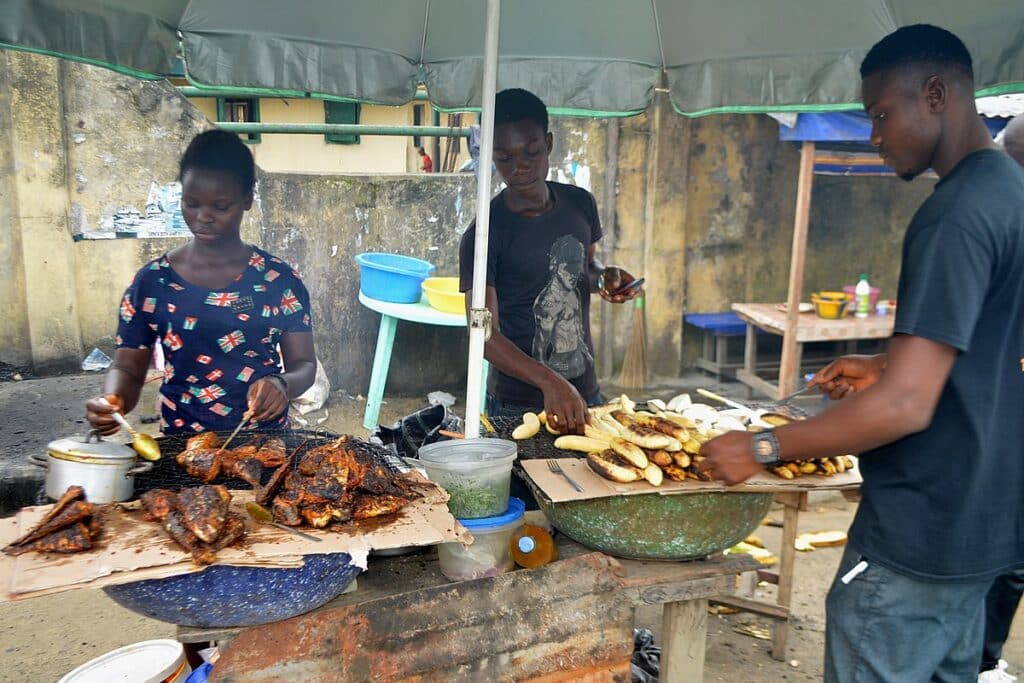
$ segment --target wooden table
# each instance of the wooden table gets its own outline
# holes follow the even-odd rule
[[[733,303],[732,308],[747,324],[743,369],[737,371],[737,378],[752,389],[773,398],[780,398],[793,390],[799,370],[803,344],[810,342],[833,341],[850,341],[868,339],[885,339],[892,336],[894,325],[894,315],[871,315],[866,318],[847,317],[837,320],[829,320],[818,317],[815,313],[800,313],[795,334],[796,351],[794,359],[787,363],[784,357],[780,367],[779,383],[772,383],[756,374],[757,329],[781,336],[785,335],[787,313],[778,304],[756,303]]]
[[[664,604],[661,680],[677,682],[702,681],[705,655],[708,599],[733,593],[736,575],[756,569],[757,563],[747,555],[721,555],[697,562],[647,562],[616,559],[587,549],[559,535],[560,560],[534,570],[519,570],[495,577],[452,583],[439,573],[436,551],[391,558],[371,558],[368,571],[357,578],[357,589],[312,612],[284,621],[243,629],[199,629],[179,627],[177,637],[182,643],[218,642],[222,655],[214,670],[217,681],[280,680],[327,681],[342,680],[432,681],[477,680],[613,681],[629,679],[629,663],[633,650],[634,609],[643,604]]]
[[[400,303],[386,302],[368,297],[360,291],[359,300],[362,305],[381,314],[381,319],[375,351],[363,422],[363,426],[372,432],[378,425],[378,419],[391,358],[398,320],[403,320],[423,324],[450,327],[465,327],[467,323],[466,315],[449,313],[435,309],[428,304],[425,297],[416,303]],[[485,359],[481,383],[486,386],[489,365]],[[481,412],[483,412],[486,393],[485,388],[481,393]]]

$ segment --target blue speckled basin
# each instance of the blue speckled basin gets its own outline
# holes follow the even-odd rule
[[[360,571],[347,553],[306,555],[304,566],[295,568],[262,568],[221,565],[213,565],[200,572],[105,587],[104,591],[115,601],[128,609],[152,618],[180,625],[205,628],[250,626],[286,619],[312,610],[332,600],[343,592]]]

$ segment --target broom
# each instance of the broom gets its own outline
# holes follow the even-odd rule
[[[642,294],[634,300],[632,326],[629,341],[624,358],[618,383],[623,389],[643,389],[647,383],[646,331],[645,326],[645,298]]]

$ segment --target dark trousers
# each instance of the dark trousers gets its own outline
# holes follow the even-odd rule
[[[979,672],[987,671],[996,668],[1001,657],[1003,647],[1010,631],[1013,619],[1024,591],[1024,569],[997,577],[986,596],[984,638],[981,664]]]

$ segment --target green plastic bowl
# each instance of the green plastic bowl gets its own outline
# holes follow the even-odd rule
[[[772,493],[713,492],[667,495],[653,493],[553,503],[538,495],[534,487],[539,506],[557,529],[582,545],[614,556],[633,559],[686,560],[706,557],[731,547],[749,536],[759,525],[768,511],[773,499]]]

